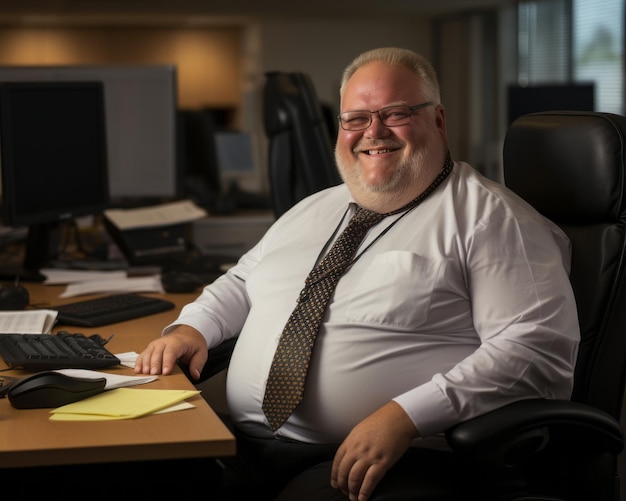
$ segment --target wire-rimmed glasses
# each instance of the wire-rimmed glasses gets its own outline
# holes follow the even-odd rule
[[[387,127],[395,127],[410,124],[411,118],[415,111],[433,105],[433,102],[425,102],[414,106],[400,105],[389,106],[375,111],[363,110],[355,110],[342,112],[338,116],[342,129],[349,131],[358,131],[367,129],[371,125],[373,118],[373,114],[377,114],[383,125]]]

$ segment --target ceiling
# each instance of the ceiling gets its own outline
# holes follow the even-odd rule
[[[136,12],[156,14],[169,12],[210,15],[285,16],[335,17],[339,16],[358,17],[371,15],[384,16],[434,16],[511,4],[512,0],[340,0],[178,0],[14,0],[0,2],[0,14],[48,14],[53,15],[109,13],[132,13]]]

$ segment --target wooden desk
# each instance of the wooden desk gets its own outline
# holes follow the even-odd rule
[[[132,420],[93,422],[50,422],[48,409],[34,409],[22,410],[13,408],[7,399],[0,399],[0,468],[151,460],[197,458],[234,455],[235,451],[235,439],[202,397],[199,395],[188,400],[196,408],[177,412],[148,416]],[[115,334],[107,346],[112,353],[139,352],[153,339],[159,335],[163,327],[176,318],[181,306],[194,299],[197,294],[178,294],[166,296],[178,305],[170,311],[121,323],[104,326],[96,329],[62,326],[55,329],[88,334],[97,332],[106,337]],[[74,301],[81,298],[63,299],[57,298],[63,287],[28,284],[32,303],[43,307]],[[140,387],[172,389],[194,389],[192,384],[178,368],[173,375],[159,377],[156,381]],[[133,369],[123,367],[107,370],[134,376]],[[22,371],[6,371],[5,375],[20,376],[28,374]],[[5,362],[0,359],[0,368],[6,368]]]

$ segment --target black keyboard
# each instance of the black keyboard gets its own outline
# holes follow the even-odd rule
[[[159,298],[144,296],[132,293],[119,293],[92,299],[79,301],[49,308],[58,312],[58,323],[68,325],[90,327],[95,327],[124,321],[170,310],[176,306],[172,302]]]
[[[12,333],[0,334],[0,355],[10,368],[20,368],[31,371],[50,370],[68,368],[96,369],[110,367],[120,364],[120,360],[104,347],[107,341],[98,334],[87,336],[81,333],[70,333],[63,331],[56,334],[16,334]]]

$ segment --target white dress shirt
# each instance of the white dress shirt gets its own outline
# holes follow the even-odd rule
[[[452,425],[517,400],[536,397],[569,399],[579,336],[576,308],[568,277],[570,258],[569,240],[561,230],[504,187],[482,176],[466,163],[456,162],[448,178],[413,211],[386,218],[369,232],[357,253],[357,260],[340,279],[314,348],[303,401],[275,436],[312,443],[341,442],[355,424],[392,399],[408,413],[422,437],[436,436]],[[245,433],[266,438],[273,435],[261,408],[266,380],[279,337],[308,274],[339,225],[344,227],[353,209],[351,195],[344,184],[310,196],[281,217],[235,267],[206,288],[195,302],[185,306],[175,324],[189,324],[203,333],[210,347],[239,334],[227,375],[227,397],[233,421]]]

